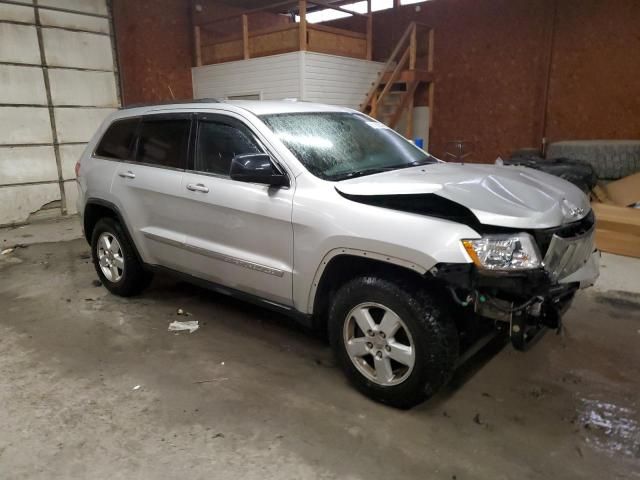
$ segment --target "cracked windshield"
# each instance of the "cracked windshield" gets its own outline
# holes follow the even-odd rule
[[[264,121],[310,172],[321,178],[334,181],[403,168],[437,162],[435,158],[416,146],[388,127],[361,114],[342,112],[295,113],[268,115],[260,117]]]

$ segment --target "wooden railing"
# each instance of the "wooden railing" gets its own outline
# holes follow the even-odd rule
[[[194,26],[194,34],[195,62],[197,66],[258,57],[300,50],[346,56],[370,60],[372,56],[372,18],[370,0],[368,4],[368,13],[362,14],[329,4],[322,0],[291,0],[268,5],[238,14],[219,18]],[[361,33],[307,22],[307,4],[316,5],[366,18],[366,33]],[[287,7],[297,7],[300,22],[274,26],[266,29],[251,30],[250,15]],[[207,31],[215,29],[216,24],[227,26],[233,22],[237,23],[238,31],[207,41]]]
[[[416,22],[411,22],[399,40],[377,78],[371,87],[361,107],[363,111],[367,110],[372,117],[376,117],[378,107],[391,90],[395,82],[399,80],[404,71],[410,72],[418,70],[429,74],[433,73],[433,62],[434,32],[432,28]],[[427,33],[426,53],[419,48],[425,43],[417,41],[421,33]],[[432,105],[433,88],[431,82],[429,90],[429,104]],[[411,82],[412,93],[405,98],[412,97],[418,82]]]

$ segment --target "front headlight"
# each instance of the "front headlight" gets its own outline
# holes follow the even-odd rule
[[[466,240],[461,241],[476,266],[490,270],[521,270],[537,268],[541,267],[540,253],[532,236],[526,233],[506,234],[487,235],[480,239]]]

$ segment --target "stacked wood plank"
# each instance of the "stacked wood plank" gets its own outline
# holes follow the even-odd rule
[[[596,218],[596,245],[601,251],[622,255],[640,258],[640,208],[633,208],[640,205],[640,172],[606,185],[600,185],[595,187],[592,193],[593,200],[592,205]]]

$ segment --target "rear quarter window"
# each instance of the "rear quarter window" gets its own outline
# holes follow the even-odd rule
[[[102,157],[111,158],[121,160],[126,160],[131,158],[136,132],[139,123],[139,119],[127,119],[117,121],[111,124],[106,131],[96,149],[95,154]]]

